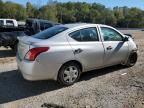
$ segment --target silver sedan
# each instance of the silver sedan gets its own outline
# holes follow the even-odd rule
[[[47,79],[58,80],[61,84],[66,85],[71,85],[76,82],[79,78],[82,72],[86,72],[91,70],[98,69],[118,64],[122,64],[128,66],[132,66],[136,63],[137,59],[137,47],[132,38],[129,36],[123,34],[114,28],[106,25],[94,24],[79,23],[75,24],[70,24],[60,25],[50,28],[31,37],[26,36],[19,38],[18,50],[17,55],[17,59],[18,67],[25,79],[30,80],[43,80]]]

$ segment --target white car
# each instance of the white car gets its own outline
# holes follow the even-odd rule
[[[76,82],[79,78],[81,73],[96,69],[98,69],[118,64],[124,64],[122,65],[132,66],[136,63],[137,59],[137,47],[132,38],[123,34],[114,28],[106,25],[78,23],[79,24],[68,24],[55,26],[37,34],[31,37],[23,37],[19,39],[17,58],[18,68],[22,73],[25,79],[30,80],[41,80],[50,79],[57,80],[64,85],[70,85]]]
[[[14,19],[0,19],[0,26],[9,27],[18,27],[18,22]]]

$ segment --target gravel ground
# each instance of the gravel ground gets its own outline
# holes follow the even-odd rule
[[[64,87],[60,86],[57,82],[51,81],[39,81],[31,82],[24,80],[20,73],[17,71],[17,67],[14,55],[9,49],[0,48],[0,108],[144,108],[144,32],[136,30],[128,30],[126,31],[121,31],[127,33],[131,33],[135,36],[135,40],[139,47],[139,56],[138,61],[136,65],[130,68],[126,68],[119,65],[106,68],[89,72],[82,75],[80,81],[69,87]]]

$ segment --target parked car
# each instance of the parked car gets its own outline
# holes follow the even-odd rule
[[[26,26],[27,34],[30,35],[30,36],[35,34],[48,28],[52,27],[56,25],[59,25],[59,23],[47,20],[40,19],[36,19],[30,18],[26,20]]]
[[[18,22],[14,19],[0,19],[0,26],[3,27],[18,27]]]
[[[30,80],[42,80],[49,79],[58,80],[61,84],[66,85],[71,85],[75,83],[79,78],[82,72],[86,72],[91,70],[98,69],[114,65],[121,64],[128,66],[132,66],[136,63],[137,59],[137,47],[132,38],[123,34],[114,28],[106,25],[94,24],[84,24],[77,23],[79,24],[68,24],[55,26],[37,34],[31,37],[26,36],[19,39],[17,58],[18,69],[20,70],[25,79]]]
[[[14,24],[16,26],[5,26],[0,26],[0,46],[8,47],[12,48],[16,53],[17,49],[17,45],[18,41],[17,37],[21,37],[26,35],[29,36],[33,35],[44,30],[53,26],[57,25],[59,24],[51,21],[39,19],[28,19],[26,20],[26,24],[25,26],[19,25],[21,26],[17,26],[17,21],[15,20],[4,20],[0,19],[0,24],[2,20],[4,22],[4,25],[5,25],[6,22],[8,21]],[[21,22],[20,22],[21,24],[23,23]]]

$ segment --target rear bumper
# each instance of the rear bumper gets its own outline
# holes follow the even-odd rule
[[[61,64],[48,64],[50,63],[46,64],[42,64],[36,61],[30,62],[32,61],[28,61],[22,60],[22,61],[18,59],[20,58],[16,57],[18,68],[21,73],[22,73],[23,77],[27,80],[35,81],[36,80],[57,80],[57,78],[58,72],[61,66]]]
[[[46,79],[46,78],[38,76],[36,76],[24,73],[25,72],[22,72],[19,70],[22,74],[22,75],[24,78],[25,79],[31,81],[42,80]]]

